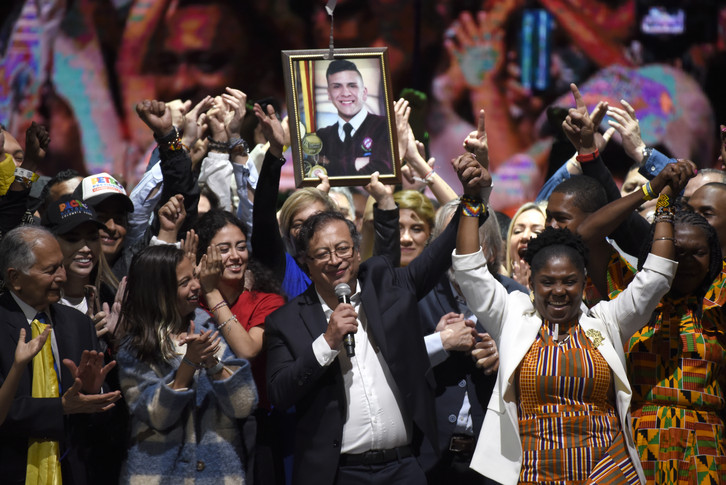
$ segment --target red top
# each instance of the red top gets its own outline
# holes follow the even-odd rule
[[[283,297],[279,294],[250,291],[245,290],[234,303],[228,302],[231,311],[246,331],[253,327],[263,325],[266,317],[275,310],[283,305],[285,301]],[[255,382],[257,386],[259,397],[259,407],[265,409],[269,409],[269,402],[267,397],[266,374],[266,353],[263,349],[258,356],[250,361]],[[208,308],[204,308],[211,315]]]

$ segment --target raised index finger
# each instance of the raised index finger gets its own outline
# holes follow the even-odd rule
[[[485,110],[481,109],[479,113],[478,119],[477,130],[480,136],[481,135],[485,133]]]
[[[571,83],[570,86],[572,93],[576,103],[576,107],[579,108],[583,108],[587,107],[578,88],[575,83]]]

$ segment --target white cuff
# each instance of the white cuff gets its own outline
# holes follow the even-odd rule
[[[448,358],[449,354],[444,348],[440,332],[435,332],[425,336],[424,339],[431,366],[434,367],[443,362]]]
[[[322,334],[312,343],[313,352],[318,362],[322,366],[328,366],[337,356],[340,350],[334,350],[330,348],[327,342],[324,337],[324,334]]]

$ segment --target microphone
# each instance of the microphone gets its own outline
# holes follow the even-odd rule
[[[335,293],[338,299],[339,303],[350,303],[351,287],[346,283],[340,283],[335,286]],[[355,339],[353,333],[349,333],[344,336],[344,344],[348,358],[355,356]]]

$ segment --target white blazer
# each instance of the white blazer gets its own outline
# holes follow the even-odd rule
[[[504,485],[518,483],[521,468],[522,452],[517,411],[515,374],[522,360],[534,342],[542,324],[542,318],[535,310],[528,296],[519,292],[508,293],[489,273],[481,250],[477,253],[458,256],[454,250],[452,261],[456,279],[466,299],[467,304],[497,344],[500,356],[498,375],[470,467],[480,473]],[[627,376],[623,347],[625,342],[647,322],[661,298],[668,292],[678,263],[650,253],[643,267],[628,287],[615,300],[600,302],[588,311],[585,305],[579,323],[584,330],[604,339],[597,347],[611,369],[616,393],[616,406],[630,456],[643,484],[645,479],[633,439],[630,415],[631,388]]]

